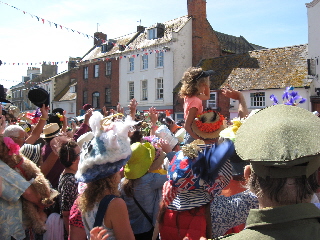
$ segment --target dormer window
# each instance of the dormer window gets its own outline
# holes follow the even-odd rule
[[[161,38],[164,36],[165,26],[165,25],[161,23],[157,23],[156,27],[149,29],[148,30],[148,40],[154,39]]]
[[[151,28],[153,29],[149,29],[148,32],[148,40],[155,39],[157,38],[157,28]]]

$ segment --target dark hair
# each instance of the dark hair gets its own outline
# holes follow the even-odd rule
[[[69,140],[69,141],[63,144],[62,145],[60,149],[59,154],[60,162],[66,167],[70,167],[75,160],[76,160],[78,156],[75,151],[75,148],[79,145],[73,140]]]
[[[259,197],[264,198],[266,197],[280,205],[287,205],[300,203],[310,198],[316,191],[319,186],[317,180],[317,171],[311,175],[307,179],[305,175],[298,178],[272,178],[268,177],[265,179],[257,175],[252,171],[248,184],[249,189]],[[290,190],[288,187],[288,180],[293,182],[289,184],[293,187]]]
[[[130,137],[130,144],[132,144],[136,142],[140,142],[141,141],[143,136],[142,132],[138,129],[137,130],[136,129]]]
[[[57,113],[50,113],[48,116],[47,124],[53,123],[57,123],[60,129],[62,128],[63,123],[60,119],[56,114]]]

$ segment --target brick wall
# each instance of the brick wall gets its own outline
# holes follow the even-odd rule
[[[206,17],[206,0],[187,0],[188,8],[188,16],[192,17],[192,62],[193,66],[197,66],[201,59],[217,57],[221,56],[221,50],[219,41],[211,26]]]
[[[88,96],[87,103],[92,104],[92,94],[95,92],[99,92],[100,96],[99,101],[99,106],[100,110],[104,105],[109,109],[116,106],[119,101],[119,60],[114,59],[110,59],[111,63],[111,75],[106,75],[106,61],[98,61],[80,66],[78,71],[77,80],[78,78],[77,87],[77,114],[79,114],[82,108],[83,104],[83,92],[87,90]],[[105,95],[106,88],[111,88],[111,102],[106,104],[105,99],[106,101]],[[99,65],[99,78],[94,78],[94,65]],[[84,67],[88,67],[88,79],[84,79]]]

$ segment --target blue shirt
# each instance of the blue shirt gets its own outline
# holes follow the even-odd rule
[[[22,205],[20,199],[21,196],[26,190],[30,185],[23,177],[11,168],[6,164],[0,160],[0,240],[11,240],[11,236],[18,240],[24,238],[25,234],[24,229],[22,223]]]
[[[134,181],[134,195],[136,199],[141,206],[150,217],[153,221],[153,225],[155,225],[159,209],[159,205],[161,197],[161,193],[163,184],[167,181],[167,176],[156,173],[148,173],[140,178]],[[129,214],[130,223],[134,234],[137,234],[147,232],[153,227],[148,220],[141,211],[134,201],[132,197],[127,197],[122,189],[121,194],[125,202],[126,202]]]

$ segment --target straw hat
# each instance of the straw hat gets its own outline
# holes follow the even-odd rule
[[[56,123],[52,123],[45,125],[43,129],[43,133],[39,136],[42,138],[52,138],[58,135],[58,134],[60,130],[59,125]]]

